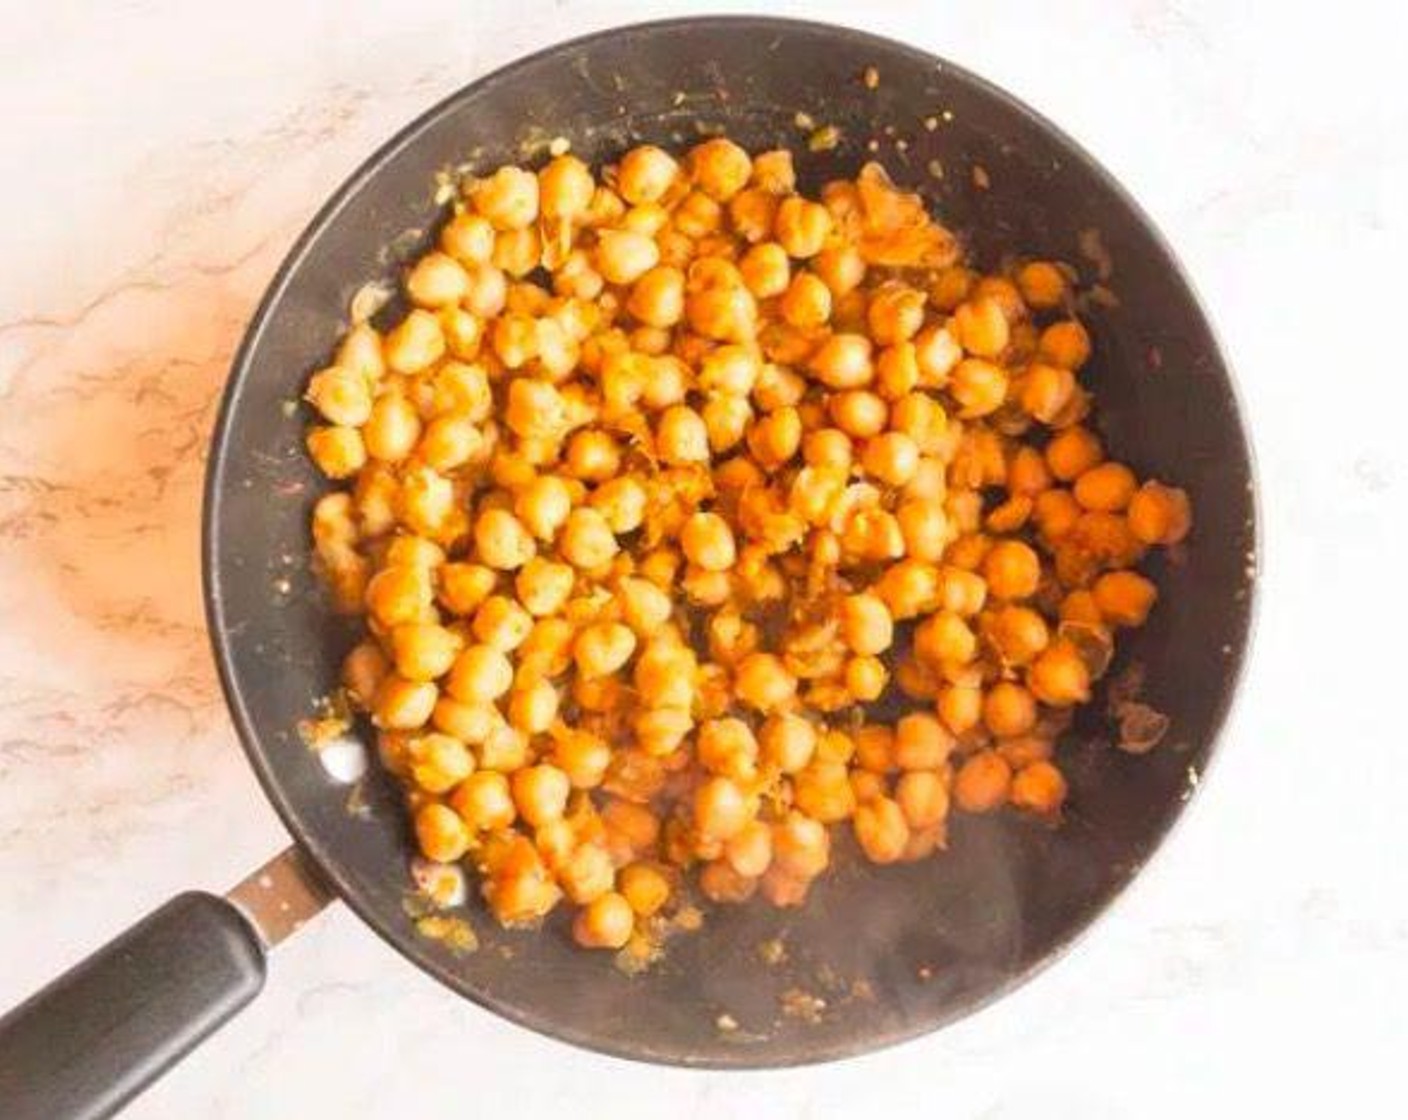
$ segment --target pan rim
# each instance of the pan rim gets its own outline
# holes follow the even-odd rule
[[[618,36],[651,31],[731,28],[747,31],[810,32],[893,53],[944,71],[1045,133],[1073,161],[1102,182],[1139,224],[1204,321],[1225,380],[1229,411],[1247,458],[1249,563],[1242,639],[1228,659],[1226,685],[1211,720],[1202,775],[1210,771],[1240,692],[1256,633],[1263,541],[1257,467],[1246,414],[1225,347],[1206,305],[1162,231],[1125,187],[1075,139],[1024,101],[963,66],[916,46],[848,26],[819,21],[739,14],[679,17],[619,25],[548,45],[464,84],[409,121],[365,158],[317,210],[286,253],[254,310],[230,365],[210,441],[202,503],[201,553],[204,614],[221,688],[241,746],[264,793],[293,840],[335,892],[368,927],[406,959],[460,996],[515,1024],[555,1040],[610,1057],[680,1068],[746,1070],[791,1068],[856,1057],[917,1039],[984,1009],[1030,981],[1065,956],[1100,923],[1165,846],[1205,782],[1150,837],[1148,850],[1113,880],[1105,898],[1046,953],[981,996],[904,1026],[760,1061],[745,1047],[721,1056],[652,1050],[648,1040],[634,1045],[606,1040],[486,992],[467,990],[456,976],[408,938],[393,931],[318,837],[306,831],[267,757],[234,671],[224,607],[218,541],[230,454],[231,424],[251,362],[273,314],[319,235],[349,201],[395,156],[465,100],[506,77],[553,56]]]

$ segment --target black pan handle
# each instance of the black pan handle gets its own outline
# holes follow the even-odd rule
[[[198,891],[176,896],[0,1019],[0,1114],[7,1120],[92,1120],[113,1115],[253,999],[264,985],[267,948],[322,906],[329,896],[297,862],[293,848],[247,879],[226,898]],[[303,893],[286,889],[289,877],[299,878]]]

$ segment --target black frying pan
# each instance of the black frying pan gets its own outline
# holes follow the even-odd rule
[[[618,29],[552,48],[471,84],[409,126],[370,159],[319,213],[277,274],[237,355],[213,441],[206,494],[204,556],[209,627],[232,714],[251,762],[298,845],[225,899],[184,894],[0,1021],[0,1095],[7,1117],[101,1115],[117,1108],[254,995],[262,982],[265,947],[316,907],[324,884],[400,952],[463,996],[532,1029],[613,1055],[688,1066],[753,1067],[815,1062],[866,1051],[935,1029],[1012,989],[1063,950],[1121,891],[1163,838],[1207,763],[1242,661],[1251,610],[1255,532],[1250,457],[1227,369],[1208,324],[1169,249],[1133,201],[1075,144],[1015,100],[970,74],[920,51],[845,29],[767,19],[707,18]],[[442,211],[432,198],[435,173],[466,159],[481,168],[527,159],[554,135],[595,164],[642,139],[676,147],[693,142],[701,126],[721,126],[748,148],[793,147],[807,188],[858,167],[872,138],[897,181],[918,186],[985,263],[1021,251],[1081,262],[1095,229],[1115,268],[1107,282],[1120,306],[1091,312],[1097,356],[1089,370],[1108,444],[1138,470],[1188,487],[1197,521],[1181,564],[1154,563],[1164,598],[1151,623],[1126,642],[1119,659],[1147,669],[1147,700],[1173,717],[1166,743],[1139,759],[1111,749],[1109,723],[1097,701],[1060,748],[1073,790],[1066,825],[1057,831],[1010,816],[955,819],[948,856],[881,870],[843,857],[799,912],[749,905],[710,913],[702,933],[675,939],[662,966],[634,979],[571,944],[559,921],[542,933],[505,933],[469,902],[481,947],[470,954],[418,933],[407,903],[408,830],[392,784],[371,772],[357,790],[358,812],[294,731],[334,681],[352,634],[328,613],[308,567],[308,512],[322,485],[300,448],[306,417],[287,407],[339,337],[351,295],[367,280],[396,278],[401,262],[427,246]],[[838,148],[811,154],[798,112],[841,130]],[[757,946],[780,937],[787,959],[769,962]],[[874,91],[859,80],[868,66],[881,76]]]

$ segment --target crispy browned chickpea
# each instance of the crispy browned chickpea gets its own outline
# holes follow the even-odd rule
[[[603,482],[619,473],[621,458],[620,449],[615,440],[606,432],[597,430],[585,430],[574,433],[568,442],[564,466],[569,475],[584,482]]]
[[[794,258],[805,259],[816,256],[824,247],[832,226],[831,215],[823,205],[794,195],[784,198],[778,205],[774,228],[778,242],[788,255]]]
[[[724,518],[714,513],[701,512],[693,515],[685,522],[680,539],[681,548],[691,563],[708,571],[723,572],[732,568],[736,560],[737,552],[733,533]]]
[[[1012,804],[1019,809],[1045,816],[1056,814],[1064,803],[1068,791],[1064,777],[1054,764],[1045,760],[1037,760],[1022,768],[1012,780],[1009,794]]]
[[[1145,544],[1175,544],[1185,538],[1191,527],[1191,509],[1187,493],[1180,489],[1169,487],[1155,481],[1145,483],[1130,499],[1127,512],[1129,528],[1136,539]]]
[[[988,588],[994,596],[1004,599],[1024,599],[1034,594],[1040,582],[1041,572],[1040,559],[1031,547],[1017,540],[1002,540],[993,545],[983,558],[982,569]]]
[[[885,428],[890,412],[885,401],[876,394],[863,390],[850,390],[833,394],[828,403],[828,411],[834,424],[846,434],[857,439],[864,439],[878,435]]]
[[[635,281],[626,309],[641,322],[657,327],[670,327],[680,322],[684,315],[685,297],[685,278],[681,269],[668,265],[656,265],[645,272]]]
[[[710,455],[708,431],[702,416],[686,405],[676,405],[666,409],[658,421],[656,433],[656,451],[661,460],[672,465],[708,462]]]
[[[920,451],[914,440],[906,433],[891,431],[876,436],[867,441],[862,454],[862,464],[869,475],[890,486],[901,487],[908,483],[919,469]]]
[[[572,511],[565,524],[558,542],[559,549],[563,557],[578,568],[590,571],[598,569],[610,562],[620,548],[607,520],[597,509],[579,508]]]
[[[1091,350],[1090,338],[1084,327],[1077,320],[1066,320],[1049,325],[1041,334],[1038,345],[1038,353],[1043,360],[1055,365],[1074,370],[1081,368],[1089,358]]]
[[[965,811],[979,813],[992,811],[1006,802],[1012,778],[1010,767],[997,751],[984,750],[971,755],[962,765],[955,776],[953,793],[956,803]]]
[[[536,176],[521,168],[506,166],[500,168],[486,179],[479,180],[470,191],[477,212],[482,215],[498,230],[522,229],[528,226],[537,218],[539,206],[539,184]]]
[[[831,335],[813,355],[809,367],[816,378],[829,388],[841,390],[860,388],[870,383],[873,378],[872,345],[869,339],[859,334],[840,333]]]
[[[1090,692],[1090,674],[1077,649],[1069,641],[1059,640],[1052,643],[1034,659],[1028,670],[1027,679],[1028,687],[1038,700],[1054,707],[1069,707],[1088,699]]]
[[[1104,462],[1085,471],[1076,479],[1072,492],[1078,503],[1086,509],[1104,512],[1121,512],[1128,506],[1138,485],[1133,472],[1125,465],[1114,462]]]
[[[842,603],[840,617],[842,638],[854,653],[864,655],[880,654],[889,648],[893,640],[893,620],[883,600],[873,594],[857,594],[846,597]]]
[[[876,863],[889,863],[897,861],[902,855],[909,839],[909,827],[899,804],[887,797],[882,796],[857,807],[853,823],[856,839],[867,858]]]
[[[1009,381],[1007,374],[1003,368],[990,361],[980,358],[967,358],[958,363],[951,373],[948,387],[955,401],[959,404],[961,417],[970,419],[989,415],[1001,407],[1006,397]]]
[[[651,145],[642,145],[626,153],[619,166],[617,174],[617,187],[622,197],[631,204],[656,203],[664,197],[676,180],[678,165],[674,158],[659,148]]]
[[[687,163],[696,186],[713,200],[725,202],[746,185],[752,170],[752,161],[746,152],[736,144],[722,137],[716,137],[695,146],[689,153]]]
[[[738,701],[765,714],[788,709],[796,698],[797,679],[787,670],[780,659],[773,654],[757,652],[744,657],[736,669],[734,685]]]
[[[575,219],[589,209],[596,187],[590,170],[583,161],[573,156],[564,154],[553,159],[538,173],[540,205],[543,216],[550,219]]]
[[[744,282],[753,295],[760,299],[765,299],[780,295],[787,290],[790,280],[788,255],[781,245],[775,242],[762,242],[749,249],[739,262],[739,268]]]
[[[1123,570],[1102,574],[1091,587],[1094,600],[1104,618],[1118,626],[1135,627],[1143,625],[1158,596],[1157,588],[1151,581],[1135,572]]]

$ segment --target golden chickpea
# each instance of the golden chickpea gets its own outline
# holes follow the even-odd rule
[[[698,334],[710,339],[743,343],[750,341],[755,333],[757,314],[757,301],[741,281],[736,284],[715,286],[692,292],[686,297],[686,314],[690,328]]]
[[[373,641],[364,641],[350,651],[342,664],[341,681],[352,703],[362,709],[369,709],[373,702],[378,688],[390,668],[386,657]]]
[[[967,358],[957,364],[950,377],[949,391],[960,407],[959,415],[966,419],[988,416],[1002,406],[1005,399],[1009,383],[1007,373],[999,366],[982,358]]]
[[[1036,260],[1025,264],[1017,271],[1016,282],[1023,298],[1030,307],[1040,310],[1048,310],[1059,306],[1064,302],[1067,292],[1066,276],[1058,265],[1048,261]]]
[[[705,721],[700,725],[696,742],[696,752],[700,765],[712,773],[725,776],[746,784],[755,777],[759,745],[750,727],[739,718],[724,718]]]
[[[875,386],[877,392],[886,400],[895,401],[912,394],[920,382],[920,373],[917,360],[917,349],[911,341],[900,341],[886,347],[877,355]],[[931,399],[915,395],[913,399]]]
[[[599,233],[595,260],[597,271],[610,283],[618,285],[631,285],[659,264],[659,249],[653,238],[645,234],[628,230],[604,230]]]
[[[673,612],[673,605],[668,593],[647,579],[628,577],[621,580],[617,589],[617,600],[620,604],[624,621],[639,635],[650,635],[668,622]]]
[[[491,726],[478,750],[478,760],[481,768],[509,774],[524,767],[529,761],[529,744],[527,735],[520,730],[511,726],[504,720]]]
[[[904,541],[896,517],[883,509],[857,509],[847,519],[841,534],[841,540],[844,550],[856,558],[877,562],[897,559],[904,554]]]
[[[651,145],[643,145],[630,150],[622,159],[617,172],[617,188],[624,199],[633,205],[660,202],[677,179],[678,165],[674,158],[659,148]]]
[[[537,177],[530,172],[516,167],[506,166],[498,169],[491,176],[476,183],[471,192],[471,198],[478,213],[482,215],[498,230],[522,229],[534,222],[538,215],[539,205],[539,185]]]
[[[411,375],[427,369],[443,357],[445,350],[445,340],[438,318],[429,311],[417,308],[413,310],[387,335],[384,346],[385,360],[390,369],[397,373]]]
[[[531,631],[533,625],[532,618],[524,608],[512,599],[502,595],[490,595],[481,605],[475,613],[472,625],[473,634],[481,642],[504,652],[508,652],[519,647]]]
[[[460,637],[454,632],[438,625],[422,623],[406,623],[397,626],[392,633],[392,648],[397,672],[407,679],[417,681],[431,681],[447,673],[456,659],[462,644]]]
[[[768,717],[760,726],[758,735],[761,757],[764,763],[774,767],[780,772],[789,774],[798,772],[809,764],[816,750],[817,734],[814,725],[800,716],[788,714],[776,714]]]
[[[479,514],[474,523],[475,548],[480,561],[488,567],[499,570],[514,570],[520,568],[536,554],[536,547],[533,537],[519,519],[506,509],[490,508]]]
[[[914,338],[915,360],[919,373],[919,383],[922,387],[935,389],[947,386],[951,376],[963,358],[963,351],[952,329],[947,325],[931,325],[920,330]]]
[[[414,824],[419,848],[426,858],[439,863],[451,863],[461,858],[468,848],[470,837],[468,829],[455,811],[444,805],[432,802],[424,805],[417,811]]]
[[[1038,700],[1053,707],[1069,707],[1087,700],[1090,694],[1090,674],[1078,651],[1068,640],[1057,640],[1035,658],[1028,670],[1027,685]]]
[[[642,917],[650,917],[664,908],[672,893],[672,887],[670,877],[656,865],[644,862],[636,862],[622,868],[618,873],[618,888],[634,913]]]
[[[872,297],[867,310],[867,318],[871,337],[879,344],[887,346],[912,339],[924,324],[924,307],[926,298],[924,293],[898,282],[889,282],[881,286]]]
[[[846,662],[843,679],[846,690],[856,702],[869,703],[878,700],[883,694],[889,682],[889,672],[883,661],[874,656],[856,656]]]
[[[913,478],[919,467],[920,457],[919,448],[911,437],[901,432],[891,431],[876,436],[866,442],[862,455],[862,464],[868,474],[886,484],[897,487],[905,485]]]
[[[701,783],[694,795],[693,808],[695,826],[702,837],[723,841],[739,834],[748,824],[752,814],[747,798],[737,784],[729,778],[715,776]]]
[[[484,438],[477,424],[461,413],[438,416],[427,425],[417,448],[417,456],[437,472],[449,472],[465,465],[480,455],[484,448]]]
[[[746,185],[752,170],[752,160],[744,150],[732,141],[718,136],[693,147],[688,155],[687,164],[696,186],[708,196],[716,201],[725,202]]]
[[[936,562],[941,558],[951,538],[951,532],[948,520],[941,504],[920,500],[909,500],[902,503],[896,511],[896,516],[904,542],[906,555],[921,561]]]
[[[472,831],[483,832],[504,829],[512,824],[517,814],[507,777],[501,773],[489,770],[478,770],[466,777],[450,796],[450,805]]]
[[[365,424],[371,416],[373,403],[371,391],[366,376],[358,371],[338,366],[331,366],[314,374],[309,383],[305,398],[333,425],[355,428]]]
[[[949,807],[949,793],[940,775],[931,771],[913,771],[902,776],[896,786],[895,799],[909,827],[915,830],[929,829],[941,825],[947,816]]]
[[[734,684],[737,699],[746,706],[767,714],[789,708],[795,699],[797,684],[796,678],[786,669],[780,659],[773,654],[756,652],[742,659],[736,670]]]
[[[822,280],[811,272],[799,272],[790,282],[781,296],[779,311],[784,321],[790,325],[801,330],[812,330],[824,326],[830,319],[832,311],[832,293]]]
[[[488,262],[492,255],[495,237],[493,226],[483,216],[468,212],[457,214],[449,221],[441,232],[440,241],[441,248],[452,257],[463,264]]]
[[[336,351],[334,365],[360,374],[370,382],[374,382],[381,378],[385,372],[382,338],[370,323],[363,322],[353,326],[344,336]]]
[[[749,450],[760,465],[766,468],[775,468],[787,462],[796,454],[801,444],[803,428],[801,417],[797,409],[789,406],[776,409],[755,423],[746,435]]]
[[[849,782],[846,765],[842,762],[817,758],[793,777],[793,795],[796,806],[811,819],[824,824],[835,823],[850,817],[855,812],[855,797]]]
[[[940,718],[951,733],[957,736],[965,735],[982,721],[982,693],[981,688],[950,684],[941,687],[936,703],[936,709]]]
[[[1041,575],[1040,559],[1034,550],[1023,542],[1012,540],[1002,540],[993,545],[983,558],[982,571],[991,594],[1002,599],[1024,599],[1034,594],[1039,586]]]
[[[763,299],[781,295],[788,288],[790,281],[790,267],[786,251],[777,242],[761,242],[748,250],[741,260],[739,266],[745,284],[755,297]]]
[[[953,794],[957,805],[967,812],[980,813],[994,811],[1006,802],[1012,777],[1010,767],[997,751],[984,750],[971,755],[962,765],[955,776]]]
[[[909,840],[909,827],[899,804],[890,798],[882,796],[857,807],[853,824],[856,839],[867,858],[873,862],[882,864],[894,862],[900,859]]]
[[[540,764],[514,772],[509,779],[517,814],[532,827],[539,827],[561,818],[565,810],[571,787],[566,774],[556,767],[548,764]]]
[[[657,423],[656,438],[656,451],[661,460],[671,465],[708,462],[710,455],[708,433],[704,420],[697,412],[685,405],[676,405],[665,410]]]
[[[939,571],[934,564],[915,559],[905,559],[889,567],[873,589],[886,604],[894,618],[898,620],[914,618],[935,608],[939,602],[940,590]]]
[[[590,625],[583,629],[575,641],[573,651],[577,672],[583,677],[589,679],[617,674],[626,664],[636,650],[636,636],[628,626],[615,622],[602,622]]]
[[[1122,570],[1103,574],[1095,582],[1092,588],[1093,597],[1103,617],[1118,626],[1135,627],[1143,625],[1158,596],[1157,588],[1151,581],[1135,572]]]
[[[987,581],[975,572],[959,567],[954,562],[941,569],[939,604],[943,609],[960,617],[969,618],[976,616],[984,607],[988,591]]]
[[[737,558],[736,546],[732,531],[724,518],[715,513],[702,512],[691,515],[685,523],[681,533],[680,542],[682,550],[691,563],[708,571],[725,572],[733,567]]]
[[[954,311],[953,321],[960,344],[968,353],[981,358],[995,358],[1007,348],[1010,336],[1010,331],[1007,317],[1000,302],[993,297],[979,297],[960,304]]]
[[[543,216],[550,219],[569,220],[584,214],[589,209],[596,187],[590,170],[582,160],[570,155],[562,155],[553,159],[538,172],[540,207]]]
[[[754,187],[740,191],[731,198],[727,207],[730,222],[733,232],[746,243],[755,244],[766,240],[772,233],[778,202],[777,196],[764,190]]]
[[[1047,445],[1045,452],[1047,464],[1053,476],[1062,482],[1072,482],[1099,464],[1104,458],[1103,448],[1098,438],[1088,428],[1072,427],[1057,433]]]
[[[422,789],[433,794],[445,794],[468,777],[474,768],[474,760],[463,742],[446,734],[433,732],[410,739],[407,754],[411,779]]]
[[[1049,761],[1037,760],[1022,768],[1012,780],[1009,795],[1012,804],[1019,809],[1045,816],[1050,816],[1058,813],[1067,796],[1067,784],[1059,769]]]
[[[322,473],[332,479],[342,479],[354,476],[367,463],[367,453],[362,434],[358,429],[349,427],[322,427],[310,429],[306,441],[309,455]]]
[[[471,705],[491,703],[507,693],[512,683],[513,671],[511,663],[502,651],[487,645],[472,645],[462,651],[455,660],[445,687],[449,695],[462,703]]]
[[[834,297],[840,297],[857,289],[865,277],[866,265],[858,250],[851,245],[841,245],[822,249],[812,261],[810,266],[817,276],[823,281]]]
[[[1091,352],[1090,338],[1084,327],[1076,320],[1065,320],[1051,325],[1041,332],[1038,344],[1038,353],[1045,362],[1072,370],[1080,369],[1088,360]]]
[[[1086,509],[1104,512],[1120,512],[1126,509],[1134,495],[1138,484],[1133,472],[1125,465],[1115,462],[1105,462],[1084,472],[1076,479],[1072,492],[1078,503]]]
[[[1191,528],[1192,518],[1188,495],[1181,489],[1166,486],[1156,481],[1148,481],[1130,498],[1127,511],[1128,524],[1133,537],[1143,544],[1176,544],[1186,537]]]
[[[857,439],[866,439],[877,435],[884,430],[888,420],[889,412],[886,402],[876,394],[863,390],[850,390],[833,394],[828,403],[828,412],[834,424],[846,434]]]
[[[466,265],[469,285],[461,302],[467,310],[482,319],[487,320],[497,316],[504,311],[507,298],[507,280],[503,272],[491,263]]]
[[[842,602],[840,616],[842,638],[853,652],[860,655],[877,655],[890,648],[893,641],[893,620],[884,602],[876,594],[865,593],[847,596]]]
[[[746,397],[739,397],[720,393],[711,395],[704,404],[702,414],[711,451],[717,454],[731,450],[742,441],[753,418],[753,411]]]
[[[563,529],[559,542],[559,548],[563,557],[579,569],[591,571],[598,569],[609,563],[619,550],[619,546],[607,520],[597,509],[579,508],[571,512]]]
[[[854,450],[850,436],[845,432],[837,428],[825,428],[806,433],[803,442],[803,457],[809,466],[849,470],[854,457]]]
[[[1074,375],[1070,370],[1060,366],[1039,362],[1030,365],[1021,381],[1018,400],[1022,410],[1035,419],[1049,425],[1060,419],[1077,393],[1078,386]]]
[[[438,690],[433,682],[410,680],[392,672],[384,678],[378,690],[374,708],[374,721],[378,727],[393,730],[414,730],[420,728],[429,720],[438,697]]]
[[[519,570],[515,578],[515,590],[519,600],[530,614],[540,618],[553,615],[560,611],[570,598],[575,582],[575,572],[570,565],[548,560],[541,557],[535,557],[528,560]]]
[[[366,590],[366,603],[371,616],[382,628],[389,629],[399,624],[423,621],[432,609],[432,588],[429,575],[424,570],[402,565],[384,567],[372,577]]]
[[[784,198],[778,205],[774,228],[777,241],[789,256],[800,259],[815,257],[824,247],[832,226],[831,215],[823,205],[794,195]]]
[[[399,393],[387,393],[378,397],[373,405],[370,417],[362,431],[367,451],[372,457],[385,462],[399,462],[409,457],[415,449],[421,434],[421,422],[414,405]]]
[[[406,278],[406,291],[411,300],[419,306],[431,309],[455,305],[462,299],[468,287],[468,277],[463,267],[449,254],[438,252],[431,252],[420,258],[411,269]]]
[[[556,738],[552,753],[552,762],[567,775],[574,789],[591,789],[600,786],[612,761],[612,751],[610,745],[602,738],[589,732],[564,729],[561,735],[554,731]]]
[[[643,323],[656,327],[672,327],[683,319],[685,300],[685,280],[683,272],[679,268],[668,265],[656,265],[645,272],[635,281],[626,306],[630,314]]]
[[[916,628],[914,635],[914,649],[917,656],[936,665],[947,663],[963,664],[973,660],[977,652],[977,639],[965,622],[956,615],[945,611],[933,614]]]
[[[902,717],[895,726],[893,756],[895,765],[904,770],[938,770],[946,764],[955,745],[955,739],[938,717],[924,712],[915,712]]]
[[[1049,644],[1049,632],[1044,619],[1037,612],[1025,607],[1005,606],[993,616],[990,628],[990,638],[1005,663],[1012,666],[1022,666],[1027,664]]]
[[[1031,693],[1021,685],[1008,681],[998,681],[988,691],[983,702],[983,715],[985,724],[994,735],[1002,738],[1026,734],[1034,727],[1037,717],[1036,702]]]
[[[724,848],[724,857],[738,875],[751,879],[759,878],[768,868],[772,859],[772,830],[770,824],[755,820],[745,825],[742,830],[728,840]]]
[[[504,419],[511,430],[522,438],[556,440],[564,436],[568,423],[566,404],[560,391],[548,382],[520,376],[509,384]]]
[[[542,540],[551,540],[567,520],[572,508],[572,492],[566,481],[554,475],[539,475],[515,494],[514,512],[518,519],[533,535]]]
[[[872,344],[869,339],[860,334],[838,333],[830,336],[813,355],[809,367],[816,378],[829,388],[840,390],[862,388],[873,380]]]
[[[584,482],[603,482],[619,473],[621,458],[620,447],[608,433],[596,430],[586,430],[575,433],[568,442],[565,465],[567,474]]]

